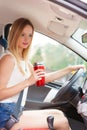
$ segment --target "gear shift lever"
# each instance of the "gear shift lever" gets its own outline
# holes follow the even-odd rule
[[[47,119],[48,126],[50,130],[54,130],[53,126],[54,118],[53,116],[48,116]]]

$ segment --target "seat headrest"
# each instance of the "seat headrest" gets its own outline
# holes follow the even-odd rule
[[[1,37],[0,40],[0,45],[2,45],[6,51],[7,48],[7,43],[6,39],[5,39]]]

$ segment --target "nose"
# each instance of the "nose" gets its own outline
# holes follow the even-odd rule
[[[28,42],[30,40],[29,36],[26,35],[24,38],[25,42]]]
[[[27,35],[24,36],[24,42],[27,43],[31,43],[32,39],[32,36],[27,34]]]

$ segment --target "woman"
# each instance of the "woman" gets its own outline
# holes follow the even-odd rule
[[[11,28],[8,38],[9,47],[7,52],[1,57],[0,64],[0,128],[3,128],[8,120],[10,115],[14,110],[15,105],[17,101],[19,94],[22,90],[32,85],[44,75],[45,75],[46,83],[54,80],[60,78],[65,75],[80,68],[84,68],[84,66],[83,65],[79,65],[68,67],[59,71],[57,71],[50,73],[46,74],[41,70],[40,69],[35,71],[34,72],[33,67],[29,61],[28,63],[28,54],[29,50],[32,40],[33,36],[34,28],[31,22],[27,19],[23,18],[20,18],[15,21],[14,22]],[[49,115],[53,115],[54,117],[54,126],[55,130],[68,130],[70,129],[68,121],[62,112],[58,110],[38,110],[36,111],[25,111],[21,116],[19,122],[14,125],[11,129],[12,130],[17,130],[20,128],[44,128],[44,127],[48,128],[47,122],[46,119],[48,116]],[[4,112],[4,116],[3,114]]]

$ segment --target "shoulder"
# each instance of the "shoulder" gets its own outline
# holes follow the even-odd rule
[[[15,62],[14,57],[10,54],[6,54],[2,56],[0,60],[0,65],[8,65],[6,66],[10,65],[10,66],[15,64]]]

